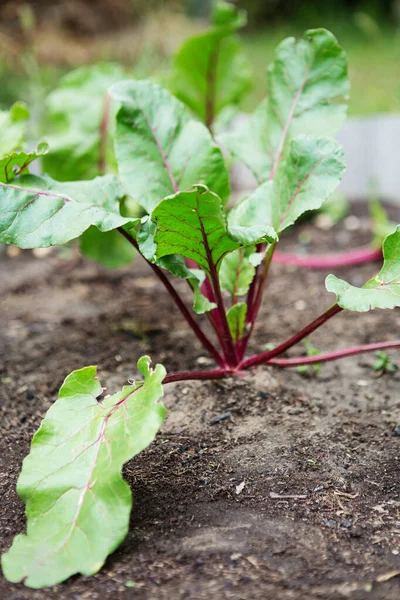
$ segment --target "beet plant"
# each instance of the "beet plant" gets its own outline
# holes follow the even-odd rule
[[[279,44],[268,72],[269,94],[242,134],[211,135],[220,112],[239,99],[248,86],[247,69],[233,33],[241,23],[241,16],[224,3],[218,9],[213,29],[187,43],[176,58],[174,88],[180,100],[154,82],[127,80],[111,84],[105,102],[95,98],[96,110],[103,110],[100,129],[92,139],[85,125],[80,133],[71,126],[71,137],[44,158],[51,173],[62,168],[66,176],[80,152],[79,173],[75,181],[58,181],[47,175],[27,175],[28,163],[46,150],[43,145],[28,154],[11,148],[0,161],[0,241],[23,248],[40,248],[67,243],[79,237],[89,256],[116,265],[133,260],[129,248],[145,260],[215,364],[211,370],[168,373],[161,364],[152,369],[149,356],[138,359],[140,378],[114,395],[100,398],[103,390],[96,378],[96,366],[87,366],[68,375],[35,436],[18,481],[17,492],[26,505],[27,533],[18,535],[1,561],[6,579],[35,588],[54,585],[77,573],[95,574],[126,536],[132,500],[131,491],[121,475],[122,465],[151,444],[167,413],[161,401],[164,385],[177,381],[219,379],[240,374],[259,365],[284,368],[319,363],[363,352],[400,347],[400,340],[381,342],[299,358],[286,358],[284,353],[344,310],[359,312],[400,306],[400,225],[384,239],[382,269],[360,289],[329,274],[325,288],[336,295],[336,301],[325,312],[275,348],[252,356],[246,351],[257,320],[274,255],[282,233],[308,211],[318,209],[338,186],[345,168],[342,148],[333,137],[345,118],[349,87],[346,57],[333,35],[324,29],[308,30],[300,41],[290,38]],[[231,208],[229,174],[218,140],[257,174],[259,188]],[[118,166],[118,175],[108,174],[82,181],[79,176],[92,173],[94,155],[102,171],[107,158]],[[185,279],[194,300],[191,310],[175,286],[176,278]],[[205,315],[212,327],[213,338],[205,331],[196,315]],[[135,200],[141,211],[134,218],[127,209],[127,201]],[[115,148],[109,148],[106,134],[110,126]],[[192,57],[199,61],[194,71]],[[60,106],[61,113],[71,107]]]

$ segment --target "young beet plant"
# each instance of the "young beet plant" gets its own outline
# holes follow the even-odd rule
[[[341,99],[349,92],[346,57],[333,36],[324,29],[307,31],[302,41],[286,40],[278,47],[268,72],[269,97],[258,110],[246,136],[222,135],[217,139],[258,173],[259,188],[229,210],[229,179],[222,152],[210,133],[218,113],[239,96],[244,83],[244,64],[238,61],[237,46],[229,42],[233,29],[233,16],[222,4],[221,21],[205,38],[204,53],[191,46],[191,51],[200,61],[196,71],[185,69],[185,60],[180,55],[181,89],[175,91],[191,109],[167,91],[148,81],[122,81],[110,87],[102,131],[115,124],[114,140],[119,179],[110,174],[87,181],[58,182],[46,175],[39,177],[25,174],[29,160],[36,156],[13,152],[2,160],[0,191],[0,241],[26,248],[64,244],[92,230],[109,242],[118,236],[140,254],[164,286],[195,335],[217,364],[211,371],[168,373],[161,364],[151,370],[149,357],[142,357],[137,364],[142,378],[111,397],[98,399],[102,392],[93,365],[70,373],[33,439],[31,451],[23,466],[16,490],[26,505],[27,534],[18,535],[9,551],[1,559],[6,578],[35,588],[54,585],[77,573],[89,575],[99,571],[109,553],[119,545],[127,533],[132,493],[121,475],[122,465],[151,444],[166,415],[161,399],[166,383],[189,380],[212,380],[237,375],[260,364],[287,367],[318,363],[377,349],[400,347],[398,339],[304,358],[286,358],[281,355],[343,310],[364,312],[374,308],[393,308],[400,305],[400,226],[386,238],[383,248],[384,262],[379,274],[359,289],[331,275],[326,280],[327,290],[336,294],[336,303],[302,330],[273,349],[254,356],[245,355],[256,321],[279,236],[306,211],[319,208],[337,186],[345,169],[341,146],[332,138],[345,118],[346,108]],[[185,279],[193,294],[193,311],[189,309],[174,285],[174,277]],[[121,213],[128,195],[142,207],[142,216],[134,218]],[[203,330],[195,314],[206,314],[215,334],[212,339]],[[105,143],[100,144],[103,165]],[[209,70],[217,61],[218,69]]]

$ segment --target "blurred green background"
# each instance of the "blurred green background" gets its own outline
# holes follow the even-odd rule
[[[185,38],[206,26],[212,0],[56,0],[52,2],[37,0],[26,2],[19,0],[7,0],[0,3],[0,107],[7,107],[17,99],[24,99],[38,112],[44,98],[63,73],[77,66],[102,60],[118,61],[131,68],[138,77],[153,75],[162,77],[168,67],[170,56]],[[254,68],[254,87],[245,104],[245,109],[251,110],[267,92],[266,67],[278,42],[289,35],[299,36],[305,29],[322,26],[331,30],[348,53],[351,73],[352,91],[349,114],[358,115],[395,111],[400,111],[400,0],[237,0],[236,4],[249,12],[249,24],[241,34],[247,54]]]

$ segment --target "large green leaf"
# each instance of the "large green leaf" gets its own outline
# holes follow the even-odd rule
[[[17,150],[21,150],[23,146],[26,123],[29,116],[29,112],[26,106],[22,103],[18,103],[14,104],[9,111],[0,111],[0,157],[10,154]]]
[[[34,149],[28,152],[19,151],[13,152],[4,156],[0,159],[0,183],[9,183],[17,176],[21,174],[26,174],[28,171],[28,166],[35,160],[47,153],[48,147],[47,143],[42,142]]]
[[[156,252],[157,260],[164,256],[175,254],[192,260],[209,275],[214,267],[218,271],[222,260],[225,255],[239,247],[239,243],[235,241],[229,236],[226,225],[226,221],[222,210],[220,198],[203,186],[198,186],[191,191],[179,193],[162,201],[152,213],[152,219],[157,224],[154,240],[157,247]]]
[[[239,11],[231,4],[220,2],[216,6],[212,27],[208,30],[187,40],[178,51],[174,59],[173,86],[175,95],[187,105],[206,125],[211,126],[216,116],[227,106],[238,103],[250,87],[251,77],[251,69],[242,49],[241,43],[233,33],[246,23],[246,17],[244,11]]]
[[[48,97],[46,102],[47,110],[47,130],[49,134],[50,151],[43,160],[44,171],[57,180],[66,181],[81,179],[90,179],[100,174],[99,167],[100,139],[100,128],[104,112],[107,89],[114,83],[124,78],[125,74],[122,66],[110,63],[99,63],[101,64],[80,67],[64,77],[57,88]],[[112,145],[107,145],[106,154],[108,164],[114,164]],[[113,119],[109,118],[108,129],[113,130]]]
[[[17,535],[11,548],[2,558],[4,576],[11,582],[23,581],[28,587],[36,588],[54,585],[77,573],[92,575],[100,569],[109,553],[115,550],[125,537],[128,529],[132,500],[131,490],[120,474],[123,464],[145,449],[153,440],[165,417],[165,408],[159,401],[163,394],[162,382],[166,373],[164,367],[158,364],[154,370],[149,369],[150,359],[144,356],[137,364],[144,377],[143,383],[136,383],[99,402],[96,398],[104,391],[96,378],[96,367],[87,367],[69,374],[61,388],[57,402],[51,407],[33,439],[30,454],[24,461],[17,487],[18,494],[26,505],[27,535]]]
[[[221,151],[214,143],[206,127],[191,117],[190,112],[184,105],[162,88],[148,81],[129,82],[125,81],[111,87],[111,93],[121,106],[117,116],[115,146],[120,176],[129,194],[149,213],[166,197],[181,190],[187,189],[198,183],[204,184],[226,201],[229,196],[229,178]]]
[[[384,242],[383,247],[384,263],[382,268],[378,274],[367,282],[362,288],[358,288],[338,278],[333,275],[329,275],[326,280],[326,289],[330,292],[336,293],[337,298],[337,302],[342,308],[353,311],[364,312],[375,308],[388,309],[392,309],[400,306],[400,225],[398,225],[395,232],[387,236]]]
[[[273,186],[272,202],[268,204],[271,223],[275,230],[279,233],[294,223],[304,212],[320,208],[323,203],[338,186],[345,170],[344,153],[340,144],[334,139],[310,136],[299,136],[290,144],[289,155],[286,161],[280,164],[274,179]]]
[[[248,237],[257,240],[263,232],[268,232],[271,227],[279,233],[294,223],[304,212],[319,208],[337,187],[345,170],[343,149],[334,139],[310,136],[298,136],[290,145],[288,159],[280,164],[273,180],[263,183],[250,197],[246,198],[235,207],[229,215],[229,227],[232,232],[243,231]]]
[[[125,194],[116,177],[110,175],[87,181],[64,183],[57,182],[48,177],[39,177],[27,175],[16,178],[11,184],[0,183],[0,242],[14,244],[22,248],[46,247],[65,243],[78,237],[93,224],[101,231],[109,231],[133,220],[122,217],[120,213],[120,202]]]
[[[349,93],[349,85],[346,54],[331,33],[323,29],[315,29],[306,32],[303,39],[297,42],[292,38],[285,39],[276,49],[274,59],[268,70],[268,101],[259,108],[246,136],[242,149],[238,143],[240,138],[236,134],[222,136],[221,141],[229,151],[232,145],[232,153],[250,167],[259,184],[273,175],[281,157],[285,155],[288,142],[300,134],[311,135],[335,135],[346,116],[346,106],[340,99]],[[258,124],[265,128],[262,135],[258,129]],[[264,160],[260,160],[260,152],[264,154]],[[265,117],[261,115],[264,108],[266,112]],[[252,149],[252,140],[254,140],[254,153]]]

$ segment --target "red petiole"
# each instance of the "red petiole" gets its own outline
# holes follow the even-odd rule
[[[280,358],[283,353],[300,342],[333,317],[343,310],[339,305],[334,305],[301,330],[273,349],[244,359],[239,357],[244,354],[247,343],[252,333],[254,322],[261,304],[262,292],[274,252],[274,245],[271,245],[267,255],[262,277],[258,284],[252,309],[252,325],[250,331],[237,345],[234,354],[232,350],[233,343],[230,335],[230,343],[226,335],[226,329],[221,331],[221,322],[226,321],[226,327],[229,331],[223,300],[217,273],[211,270],[211,284],[212,296],[217,303],[219,309],[217,313],[220,322],[210,316],[210,321],[213,325],[222,348],[223,355],[221,355],[209,338],[204,333],[161,268],[145,259],[154,272],[164,285],[180,311],[205,349],[214,359],[219,366],[217,369],[205,371],[189,371],[170,374],[165,377],[164,383],[168,383],[192,380],[215,380],[234,375],[240,375],[244,371],[259,365],[269,365],[283,368],[307,365],[331,361],[362,353],[393,348],[400,348],[400,340],[367,344],[310,357]],[[119,228],[120,233],[140,252],[137,242],[124,228]]]

